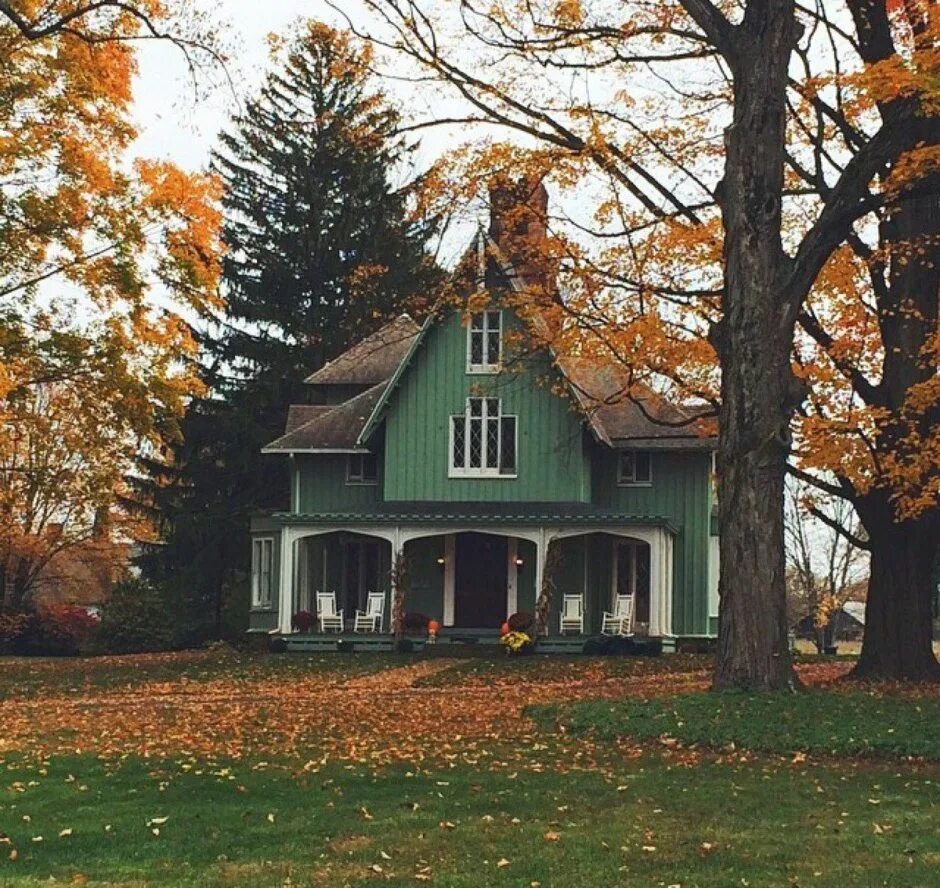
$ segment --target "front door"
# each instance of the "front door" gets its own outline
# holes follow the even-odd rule
[[[498,628],[506,618],[508,563],[508,547],[506,537],[468,532],[457,534],[455,542],[455,626],[466,628]]]
[[[381,591],[384,587],[380,581],[379,558],[379,542],[373,539],[354,539],[346,539],[342,544],[343,557],[341,591],[338,606],[344,609],[344,617],[348,620],[353,618],[356,609],[364,609],[367,595],[371,591]]]

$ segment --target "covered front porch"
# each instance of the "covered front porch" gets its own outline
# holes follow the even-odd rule
[[[385,598],[379,635],[390,633],[396,595],[402,596],[402,608],[407,617],[405,636],[423,637],[422,617],[438,622],[440,643],[497,642],[501,625],[515,612],[535,613],[540,590],[546,585],[552,598],[546,628],[549,638],[560,637],[560,616],[564,595],[580,596],[583,603],[583,626],[566,634],[580,639],[601,633],[604,612],[612,610],[616,595],[634,596],[634,634],[659,638],[671,635],[673,531],[664,523],[601,524],[416,523],[315,522],[290,515],[280,533],[279,586],[276,629],[284,636],[296,634],[298,611],[317,613],[317,593],[332,593],[344,619],[339,635],[356,635],[364,647],[365,639],[353,631],[356,610],[365,610],[369,593],[381,592]],[[313,622],[312,634],[320,631],[319,622]]]

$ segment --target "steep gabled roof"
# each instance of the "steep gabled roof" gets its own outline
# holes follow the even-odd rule
[[[361,449],[357,442],[358,437],[385,388],[385,382],[381,382],[361,394],[337,406],[320,408],[316,416],[264,447],[262,453],[314,452],[353,452]]]
[[[713,449],[715,445],[713,422],[699,418],[699,411],[670,403],[649,388],[638,389],[636,384],[631,385],[628,369],[614,365],[599,366],[597,361],[568,357],[557,362],[596,437],[604,443],[615,447],[690,448]]]
[[[670,404],[650,389],[638,393],[636,385],[629,385],[627,369],[611,365],[606,367],[578,358],[558,358],[553,354],[553,364],[560,371],[596,439],[607,446],[689,449],[715,449],[714,431],[703,427],[703,420],[696,420],[695,411]],[[421,327],[375,406],[373,413],[361,430],[357,443],[363,447],[377,427],[388,401],[435,319],[432,313]],[[466,265],[468,258],[484,249],[514,291],[524,293],[525,283],[504,256],[497,244],[482,228],[458,265]]]
[[[335,407],[296,405],[290,407],[286,434],[263,449],[267,453],[363,450],[378,427],[389,400],[438,315],[432,312],[420,328],[407,314],[403,314],[332,361],[304,380],[317,385],[371,385],[367,391]],[[712,450],[715,445],[713,422],[696,418],[696,410],[671,404],[648,388],[638,392],[636,384],[630,386],[627,369],[615,365],[601,366],[596,361],[552,356],[554,365],[566,382],[594,437],[605,446]],[[526,285],[505,258],[496,242],[482,229],[458,266],[468,266],[468,260],[484,251],[513,290],[521,293]]]
[[[335,405],[307,405],[295,404],[289,406],[285,430],[285,434],[289,433],[295,430],[326,412],[332,411]]]
[[[306,378],[305,383],[319,385],[374,385],[387,380],[394,374],[420,328],[408,314],[402,314]]]

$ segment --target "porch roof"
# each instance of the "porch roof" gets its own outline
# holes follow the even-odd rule
[[[664,516],[628,514],[581,502],[445,502],[423,501],[389,501],[377,505],[368,512],[320,512],[298,513],[279,512],[271,516],[283,524],[334,524],[338,525],[415,523],[422,524],[471,524],[578,525],[590,526],[629,525],[660,526],[676,533],[677,526]]]

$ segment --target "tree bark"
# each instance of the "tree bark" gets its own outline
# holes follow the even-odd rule
[[[538,592],[535,608],[535,629],[536,639],[548,634],[551,604],[554,597],[555,589],[553,574],[560,562],[561,547],[553,540],[548,543],[544,558],[541,587]]]
[[[871,570],[869,579],[865,626],[861,655],[850,677],[864,680],[940,681],[940,667],[932,647],[932,606],[936,590],[934,572],[940,536],[940,523],[934,514],[913,521],[896,522],[891,503],[880,497],[878,504],[869,503],[861,505],[859,510],[868,532],[871,551]]]
[[[781,201],[784,165],[787,65],[798,35],[793,2],[778,1],[749,5],[739,30],[738,50],[731,63],[734,80],[734,118],[726,136],[726,169],[718,196],[724,227],[725,288],[722,298],[723,319],[711,336],[720,357],[722,374],[718,463],[721,561],[719,635],[714,688],[791,689],[795,683],[789,651],[786,606],[784,542],[784,479],[789,448],[789,422],[801,396],[789,365],[795,313],[784,289],[791,262],[784,252],[781,240]]]
[[[876,464],[896,450],[911,459],[910,423],[914,423],[922,440],[929,440],[932,428],[940,421],[940,405],[935,404],[920,414],[904,414],[908,397],[914,387],[929,382],[937,371],[930,347],[940,328],[940,175],[935,173],[918,183],[918,192],[903,199],[881,224],[880,243],[902,245],[901,257],[890,262],[886,289],[879,295],[878,310],[884,353],[878,396],[891,413],[874,444]],[[854,497],[854,504],[869,537],[871,567],[862,654],[852,676],[860,678],[918,681],[940,680],[940,668],[932,651],[933,597],[936,593],[934,570],[940,545],[940,504],[923,507],[915,517],[899,522],[890,484]],[[925,471],[936,473],[940,470],[925,453]]]

